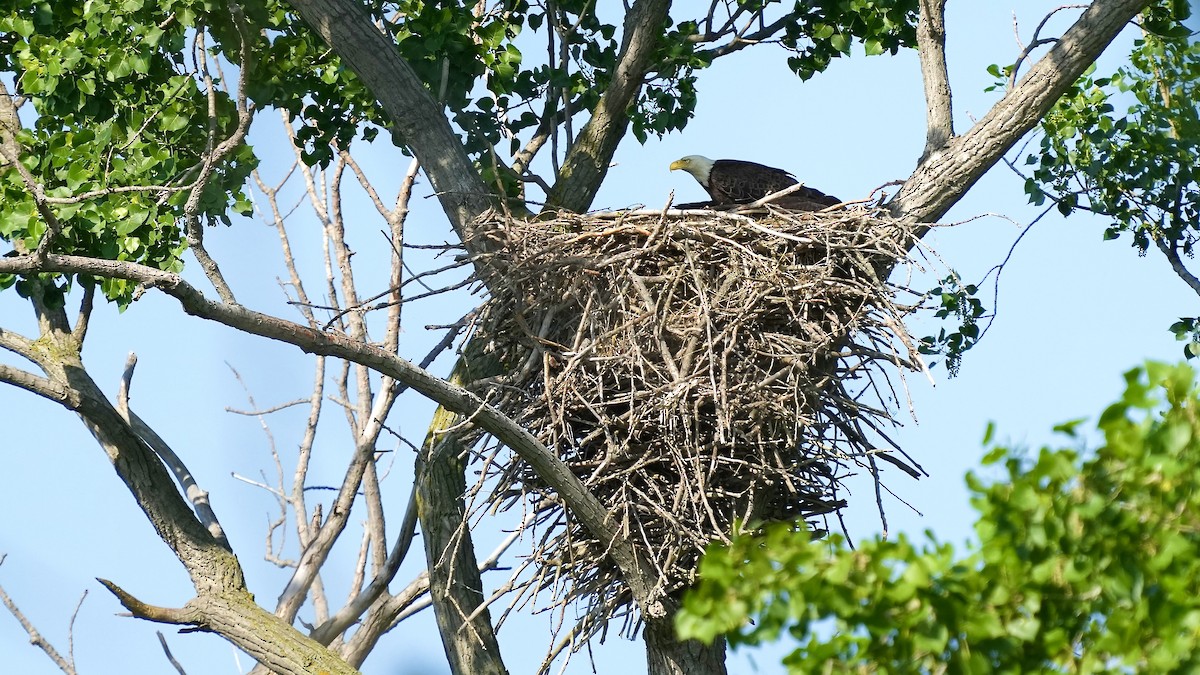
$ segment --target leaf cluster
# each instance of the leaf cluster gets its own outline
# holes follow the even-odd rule
[[[1200,189],[1195,168],[1200,162],[1200,113],[1195,104],[1200,74],[1200,44],[1189,40],[1190,31],[1179,23],[1190,14],[1187,2],[1161,3],[1143,15],[1143,37],[1136,42],[1129,64],[1109,77],[1095,77],[1092,71],[1074,85],[1043,120],[1039,152],[1028,155],[1026,162],[1035,168],[1025,187],[1032,203],[1042,204],[1049,196],[1065,216],[1080,208],[1112,219],[1103,236],[1114,240],[1127,232],[1141,255],[1154,244],[1190,257],[1200,233]]]
[[[1181,317],[1179,321],[1172,324],[1169,329],[1178,341],[1185,342],[1184,351],[1185,358],[1190,359],[1200,356],[1200,317]]]
[[[247,96],[261,108],[273,107],[285,111],[299,123],[296,133],[296,142],[302,149],[302,157],[308,164],[326,166],[332,159],[336,148],[348,148],[356,137],[373,140],[387,120],[375,98],[361,81],[287,5],[279,0],[259,0],[259,11],[247,10],[247,16],[255,29],[264,31],[254,45],[250,62],[244,65],[235,49],[225,49],[222,54],[247,71]]]
[[[963,356],[982,337],[978,322],[985,315],[985,308],[977,296],[978,288],[975,284],[964,284],[956,274],[951,274],[940,281],[940,285],[928,292],[930,296],[937,298],[939,307],[933,315],[939,319],[947,319],[952,317],[958,321],[958,327],[948,332],[943,326],[936,336],[928,336],[921,338],[918,350],[925,355],[943,355],[946,359],[946,367],[952,377],[958,374]]]
[[[781,43],[797,53],[788,60],[788,65],[803,81],[825,70],[834,58],[849,55],[854,42],[862,42],[866,55],[895,54],[902,47],[913,47],[916,42],[915,29],[918,16],[918,3],[914,0],[868,0],[826,1],[817,2],[797,2]]]
[[[236,124],[236,107],[223,91],[212,92],[212,108],[186,58],[187,33],[212,13],[211,3],[197,1],[173,3],[170,13],[159,4],[137,0],[93,0],[86,3],[20,0],[0,11],[0,70],[15,74],[17,91],[32,108],[32,122],[18,132],[16,141],[23,147],[21,162],[50,198],[59,200],[52,210],[63,228],[54,241],[57,252],[135,262],[178,272],[186,242],[178,223],[188,194],[179,187],[193,181],[211,142]],[[24,180],[15,167],[0,167],[0,237],[30,250],[36,248],[47,227]],[[199,215],[225,219],[230,203],[245,203],[242,187],[256,160],[245,147],[216,169],[199,201]],[[126,303],[133,288],[123,280],[104,280],[101,285],[109,298]],[[0,278],[0,287],[12,285],[14,277]]]
[[[1194,672],[1200,664],[1200,561],[1194,554],[1200,540],[1200,406],[1194,371],[1186,366],[1151,363],[1126,374],[1126,393],[1099,417],[1105,444],[1091,454],[1072,448],[1043,448],[1032,458],[1015,449],[994,445],[984,462],[1004,469],[1008,478],[991,484],[969,473],[979,547],[967,557],[932,539],[920,549],[903,536],[894,541],[873,540],[853,551],[839,536],[813,543],[800,525],[778,524],[736,537],[730,546],[713,546],[702,562],[700,584],[687,595],[676,625],[681,636],[710,640],[724,633],[735,646],[775,640],[786,630],[800,645],[784,660],[791,672],[1002,673],[1047,672],[1100,673],[1137,672]],[[1077,422],[1058,429],[1072,435]]]

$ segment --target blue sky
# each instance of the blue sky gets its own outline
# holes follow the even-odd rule
[[[887,503],[890,531],[933,531],[939,539],[960,544],[970,537],[973,518],[961,477],[984,454],[980,442],[988,421],[996,422],[1000,440],[1033,447],[1050,442],[1053,423],[1097,413],[1120,393],[1122,372],[1148,358],[1176,360],[1182,349],[1165,328],[1181,315],[1195,315],[1196,299],[1153,252],[1142,259],[1124,242],[1101,242],[1102,221],[1049,215],[1021,241],[1002,277],[997,321],[953,380],[937,367],[935,388],[920,377],[908,377],[915,413],[894,436],[932,475],[918,482],[897,474],[888,484],[922,515],[893,500]],[[0,419],[7,439],[0,451],[0,512],[7,514],[0,532],[0,583],[46,636],[65,651],[67,620],[82,591],[90,591],[75,628],[75,651],[82,674],[170,672],[150,624],[114,615],[121,608],[93,577],[109,578],[150,603],[181,606],[192,594],[185,573],[154,534],[81,424],[61,408],[14,389],[0,386]],[[596,200],[596,207],[661,206],[673,190],[678,201],[701,200],[703,192],[689,175],[666,170],[672,160],[687,154],[747,159],[788,169],[809,185],[852,199],[912,171],[924,142],[924,107],[916,55],[845,59],[805,84],[788,73],[781,52],[766,48],[730,56],[702,74],[697,115],[686,131],[641,146],[627,138]],[[272,465],[258,421],[226,412],[224,407],[247,408],[245,394],[226,364],[237,369],[262,407],[308,395],[313,360],[288,346],[264,342],[182,315],[175,303],[151,293],[122,315],[104,306],[95,315],[84,357],[98,382],[114,395],[127,352],[139,354],[132,406],[181,453],[213,499],[260,601],[270,606],[287,575],[261,561],[262,539],[274,504],[266,494],[232,478],[231,472],[255,478]],[[963,131],[997,99],[985,67],[1014,59],[1013,12],[1025,38],[1054,2],[952,2],[948,11],[948,54],[957,130]],[[1022,227],[1040,212],[1025,203],[1020,179],[1002,166],[989,173],[944,219],[947,224],[995,213],[932,233],[928,242],[966,281],[976,280],[1003,258]],[[208,230],[211,251],[229,273],[243,304],[292,317],[274,280],[283,274],[275,232],[258,221]],[[431,612],[424,612],[394,630],[364,667],[367,672],[445,672]],[[237,673],[251,666],[218,637],[176,634],[167,630],[172,649],[190,673]],[[519,616],[500,631],[507,664],[513,673],[531,672],[542,660],[551,616]],[[12,673],[58,673],[6,613],[0,616],[0,652]],[[641,644],[613,636],[592,651],[600,671],[645,669]],[[437,301],[412,307],[405,339],[418,358],[432,338],[420,329],[462,309]],[[851,483],[850,534],[858,539],[880,530],[869,482]],[[363,160],[385,193],[393,194],[408,160],[380,142]],[[348,454],[344,429],[323,430],[316,475],[336,485]],[[433,200],[419,199],[408,229],[416,241],[437,242],[448,235]],[[352,218],[352,244],[364,258],[381,250],[380,222],[365,208]],[[432,407],[409,394],[390,421],[413,438],[420,438]],[[407,494],[410,452],[398,449],[387,508],[392,523],[398,522]],[[270,419],[281,453],[296,445],[304,412],[291,410]],[[4,326],[32,333],[32,317],[12,292],[0,295]],[[301,256],[320,255],[314,226],[298,215],[291,232]],[[767,673],[777,670],[778,649],[732,656],[731,672],[747,672],[752,658]],[[269,171],[281,169],[278,136],[255,136]],[[501,538],[503,521],[483,521],[478,550]],[[1125,38],[1102,59],[1100,72],[1120,64],[1130,41]],[[352,563],[358,536],[351,533],[332,565]],[[417,551],[397,579],[412,578],[424,564]],[[568,673],[591,672],[586,652],[567,666]],[[339,598],[345,582],[331,579],[331,597]]]

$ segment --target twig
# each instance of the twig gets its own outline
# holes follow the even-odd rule
[[[30,643],[42,650],[66,675],[76,675],[76,671],[72,651],[74,650],[69,650],[69,658],[64,658],[39,632],[8,595],[2,586],[0,586],[0,600],[8,610],[18,621],[29,636]],[[83,600],[86,596],[86,591],[72,615],[69,631],[69,641],[73,648],[73,628],[75,619]],[[0,554],[0,566],[4,561],[7,554]]]
[[[155,632],[159,640],[161,648],[169,662],[175,669],[179,675],[187,675],[186,671],[173,655],[163,634],[160,630]]]

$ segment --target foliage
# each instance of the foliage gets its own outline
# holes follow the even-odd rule
[[[800,526],[776,524],[736,537],[730,547],[713,546],[702,562],[700,584],[686,598],[676,625],[681,636],[710,640],[724,632],[733,645],[758,644],[789,632],[801,645],[784,660],[791,672],[1191,672],[1200,667],[1200,560],[1195,555],[1200,538],[1200,400],[1192,368],[1152,363],[1126,374],[1126,392],[1098,418],[1105,445],[1090,453],[1074,448],[1043,448],[1033,457],[1014,449],[993,445],[984,463],[1004,468],[1008,479],[990,484],[971,473],[967,479],[979,517],[975,528],[981,543],[969,556],[958,556],[950,545],[931,540],[919,548],[902,535],[895,541],[871,540],[854,551],[838,536],[814,543]],[[1072,437],[1077,421],[1057,428]]]
[[[1182,317],[1180,320],[1171,325],[1170,330],[1175,336],[1178,341],[1186,342],[1184,349],[1184,357],[1190,359],[1200,356],[1200,318]]]
[[[888,53],[895,54],[901,46],[915,46],[915,28],[917,20],[917,3],[909,0],[855,0],[835,2],[797,3],[796,18],[787,27],[783,44],[797,51],[796,55],[788,60],[788,66],[804,80],[824,70],[833,58],[849,54],[855,40],[861,40],[867,55]]]
[[[1035,205],[1051,198],[1061,213],[1068,215],[1077,210],[1091,211],[1111,220],[1104,233],[1105,239],[1117,239],[1127,234],[1140,256],[1153,246],[1161,250],[1181,277],[1189,278],[1182,261],[1191,258],[1200,235],[1200,189],[1195,168],[1200,164],[1200,109],[1194,104],[1200,89],[1200,43],[1190,39],[1190,31],[1180,23],[1191,14],[1187,1],[1163,2],[1143,14],[1142,36],[1136,43],[1128,64],[1109,77],[1096,77],[1092,71],[1074,85],[1042,121],[1040,148],[1025,159],[1034,168],[1025,189]],[[1184,351],[1191,359],[1194,348]]]
[[[984,306],[976,296],[979,288],[973,284],[964,284],[956,274],[952,274],[940,281],[941,285],[929,291],[929,295],[938,299],[939,307],[934,314],[935,318],[942,319],[953,317],[959,321],[959,327],[948,333],[945,328],[941,328],[937,336],[927,336],[922,338],[918,348],[920,353],[928,355],[943,355],[946,359],[946,367],[951,377],[958,374],[963,355],[980,339],[981,333],[978,322],[985,314]]]
[[[231,100],[219,92],[215,95],[213,117],[209,117],[208,102],[195,77],[181,72],[185,37],[204,9],[203,2],[176,3],[172,21],[158,4],[138,1],[71,3],[25,0],[7,5],[0,18],[0,70],[17,73],[17,90],[32,104],[34,119],[17,137],[26,150],[21,161],[49,197],[63,200],[53,211],[63,226],[55,244],[59,252],[138,262],[174,272],[180,269],[184,240],[177,222],[187,194],[165,188],[193,180],[209,139],[208,128],[227,129],[237,117]],[[37,215],[33,198],[17,170],[0,171],[0,201],[7,206],[0,215],[0,237],[33,250],[46,230],[46,221]],[[223,218],[229,203],[245,200],[241,187],[253,164],[253,156],[245,148],[216,170],[199,201],[200,213]],[[133,287],[122,280],[105,280],[102,285],[110,298],[128,303]],[[92,198],[74,198],[85,193],[101,193]],[[11,276],[0,281],[5,287],[15,281]]]
[[[257,110],[274,107],[286,110],[297,123],[296,139],[310,164],[326,164],[359,135],[370,141],[387,121],[372,95],[286,4],[277,0],[244,0],[238,5],[202,0],[166,4],[134,0],[71,1],[17,0],[0,9],[0,73],[11,73],[19,96],[31,105],[19,137],[24,165],[55,203],[54,214],[63,226],[54,243],[54,251],[141,263],[178,272],[187,243],[182,219],[229,222],[230,211],[250,213],[245,183],[257,160],[250,146],[241,144],[208,171],[205,154],[232,134],[239,117],[225,72],[245,74],[247,96]],[[392,35],[406,61],[448,107],[468,150],[491,175],[491,150],[507,141],[509,154],[516,153],[532,126],[563,124],[566,118],[595,106],[617,64],[619,24],[592,1],[571,0],[550,5],[509,0],[480,13],[478,2],[402,0],[370,3],[374,18]],[[802,3],[789,10],[779,1],[728,3],[730,17],[774,10],[780,14],[770,36],[796,53],[788,63],[803,78],[813,76],[860,39],[871,54],[911,45],[916,3],[910,0]],[[671,19],[658,46],[652,75],[632,111],[632,131],[640,140],[684,128],[697,103],[696,73],[719,55],[697,19]],[[36,249],[47,227],[21,174],[0,166],[0,238]],[[101,283],[108,297],[124,305],[132,300],[133,284],[109,278]],[[18,281],[12,275],[0,277],[0,289]]]

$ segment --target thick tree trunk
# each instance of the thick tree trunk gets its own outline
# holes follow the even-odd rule
[[[671,620],[667,619],[647,623],[643,631],[643,635],[647,650],[647,671],[649,675],[725,675],[727,671],[725,665],[726,647],[723,639],[719,639],[708,645],[695,640],[677,641]]]
[[[462,445],[454,434],[445,435],[445,431],[462,425],[464,419],[440,407],[436,413],[422,451],[423,460],[417,463],[417,493],[418,515],[425,546],[431,593],[436,619],[451,670],[456,675],[507,675],[488,609],[479,609],[485,598],[463,499],[466,488]]]

